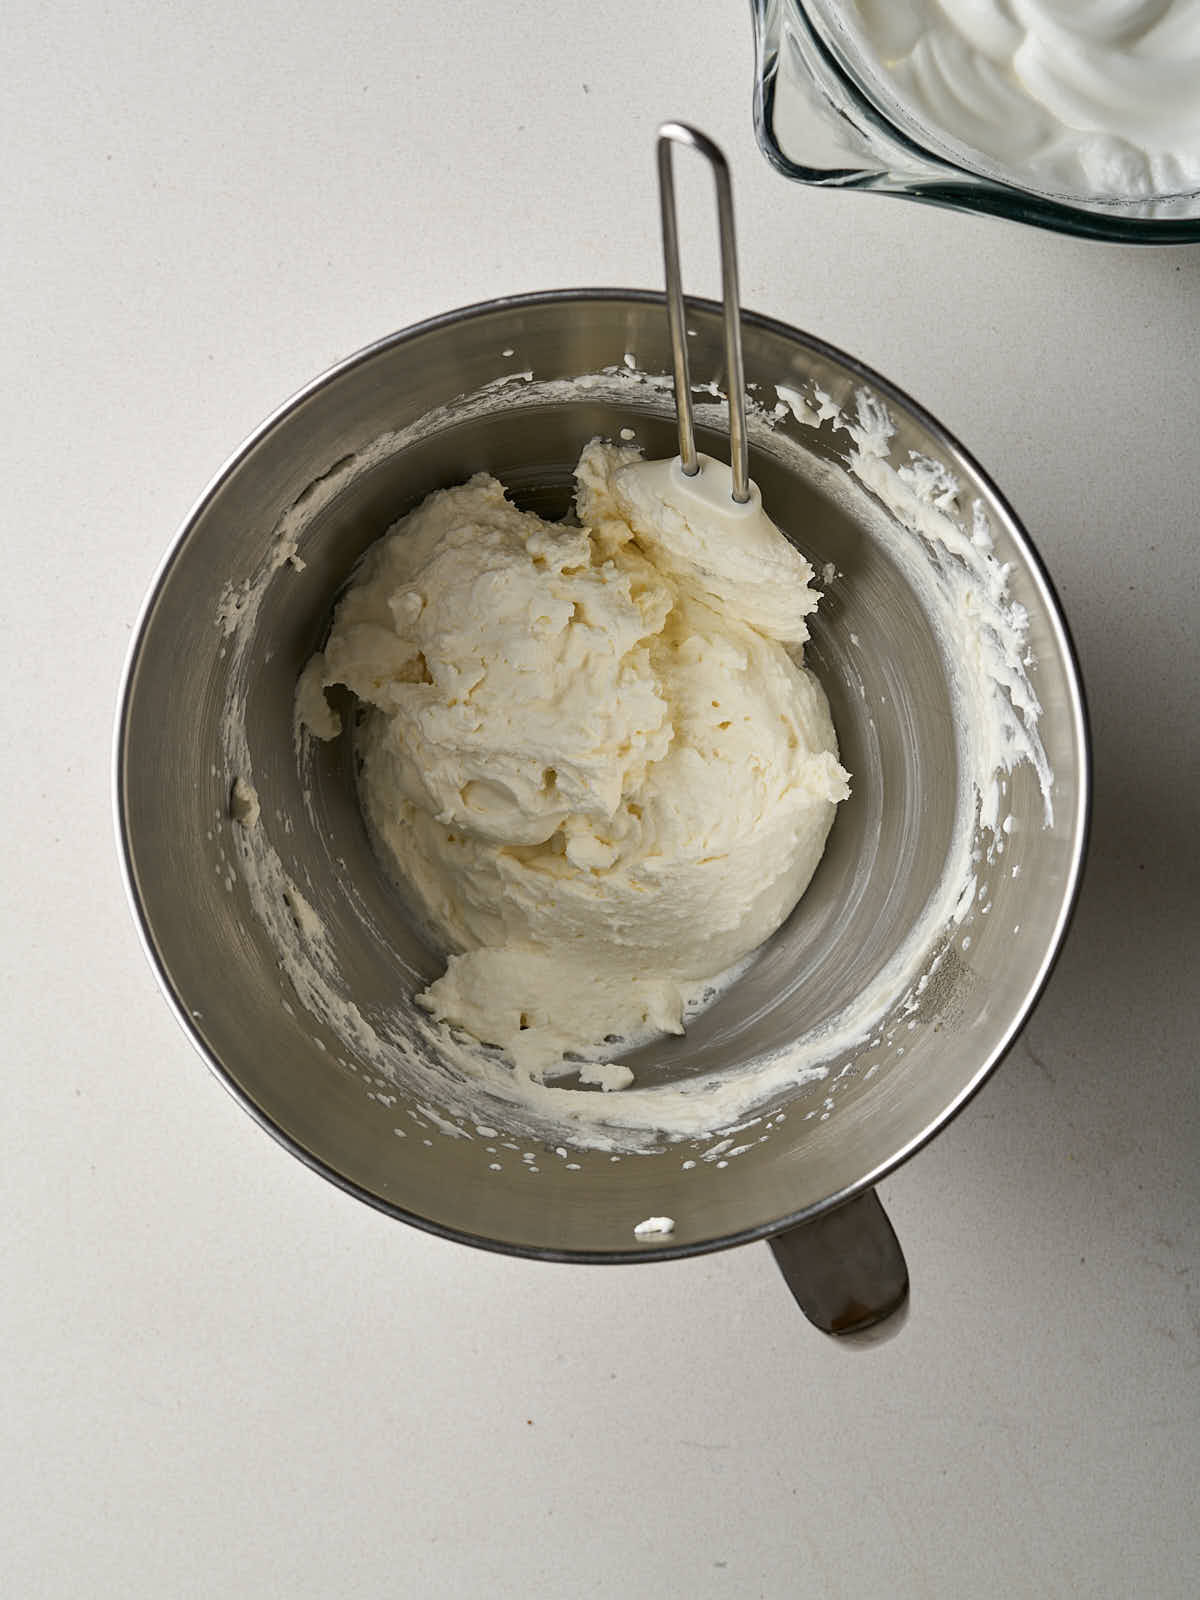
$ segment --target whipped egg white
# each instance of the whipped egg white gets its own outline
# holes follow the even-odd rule
[[[979,154],[1012,181],[1067,195],[1132,200],[1185,194],[1200,189],[1200,4],[1193,0],[883,0],[854,0],[837,15],[866,64],[889,88],[919,129],[945,135]]]

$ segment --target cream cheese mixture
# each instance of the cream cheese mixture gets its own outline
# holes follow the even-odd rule
[[[817,599],[810,566],[755,503],[745,517],[709,517],[673,462],[643,462],[636,448],[591,442],[577,464],[576,524],[547,522],[510,504],[501,483],[485,475],[432,495],[373,548],[338,608],[324,651],[309,662],[297,690],[298,717],[321,739],[341,730],[323,689],[345,684],[369,711],[361,733],[361,799],[381,852],[450,954],[446,971],[418,1000],[435,1017],[503,1049],[527,1082],[579,1068],[562,1057],[609,1042],[615,1051],[652,1032],[682,1032],[685,999],[759,946],[786,918],[809,883],[847,785],[824,692],[800,660]],[[616,1090],[632,1082],[628,1068],[600,1061],[585,1068],[583,1080]],[[703,472],[729,475],[718,463],[704,461]]]
[[[867,60],[919,122],[979,152],[1019,182],[1033,180],[1051,192],[1132,200],[1190,192],[1200,188],[1200,3],[1196,0],[899,0],[855,0],[838,15]]]

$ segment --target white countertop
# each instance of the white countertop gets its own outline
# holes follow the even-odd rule
[[[6,1211],[0,1593],[24,1597],[323,1596],[1192,1596],[1200,1557],[1196,1499],[1200,1400],[1196,905],[1200,249],[1115,249],[873,196],[804,191],[772,173],[753,143],[749,12],[743,3],[334,4],[45,6],[14,0],[4,109],[6,602],[3,1174]],[[1094,726],[1097,794],[1090,872],[1063,961],[1020,1044],[968,1112],[882,1188],[914,1278],[912,1315],[900,1338],[865,1355],[833,1347],[802,1320],[762,1246],[649,1269],[547,1267],[455,1247],[395,1223],[325,1184],[259,1131],[206,1071],[171,1017],[138,946],[119,882],[109,809],[110,737],[119,672],[143,589],[191,501],[234,446],[279,402],[336,359],[417,318],[501,293],[573,284],[660,285],[651,134],[668,115],[693,119],[722,142],[734,166],[745,304],[820,334],[888,375],[926,405],[980,458],[1020,513],[1057,582],[1081,652]],[[680,165],[689,287],[716,292],[709,185]]]

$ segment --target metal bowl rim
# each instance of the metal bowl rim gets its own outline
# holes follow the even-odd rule
[[[1043,591],[1071,690],[1070,712],[1080,759],[1073,854],[1059,913],[1038,972],[1000,1040],[969,1081],[918,1134],[862,1178],[816,1204],[753,1227],[686,1244],[672,1242],[609,1251],[560,1249],[516,1244],[447,1225],[401,1207],[346,1177],[286,1133],[237,1083],[194,1028],[184,997],[177,993],[155,950],[146,909],[136,887],[122,781],[133,682],[146,632],[166,580],[194,526],[235,470],[297,409],[337,378],[393,349],[450,326],[500,311],[579,302],[629,301],[666,307],[661,291],[603,287],[528,292],[475,303],[419,321],[367,345],[325,370],[282,403],[238,446],[201,492],[158,564],[138,613],[121,675],[113,743],[112,800],[121,876],[141,946],[177,1022],[216,1078],[257,1123],[297,1159],[343,1191],[395,1219],[445,1239],[506,1255],[561,1263],[622,1265],[691,1257],[767,1239],[833,1209],[879,1183],[919,1151],[965,1108],[1004,1059],[1040,998],[1059,957],[1078,902],[1089,833],[1092,802],[1092,764],[1089,720],[1076,649],[1049,573],[1018,518],[987,472],[941,423],[897,385],[833,344],[764,314],[742,309],[743,322],[801,345],[841,365],[915,416],[943,445],[970,467],[989,491]],[[689,295],[688,305],[720,319],[720,304]]]

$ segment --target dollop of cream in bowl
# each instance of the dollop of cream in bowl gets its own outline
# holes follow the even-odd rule
[[[820,859],[838,802],[849,793],[824,692],[801,659],[817,598],[809,564],[756,505],[747,516],[712,527],[665,463],[642,462],[638,449],[592,441],[576,468],[578,525],[548,522],[511,504],[497,479],[484,475],[430,496],[374,548],[338,608],[325,649],[307,665],[297,692],[300,720],[322,739],[340,731],[323,689],[346,684],[369,712],[361,733],[361,798],[381,855],[450,953],[446,972],[417,998],[434,1017],[502,1050],[527,1082],[572,1071],[604,1090],[627,1088],[634,1075],[618,1062],[564,1063],[564,1054],[683,1029],[685,1002],[764,942],[793,910]],[[706,460],[701,470],[719,480],[729,470]]]
[[[982,156],[998,177],[1051,194],[1129,200],[1172,196],[1200,190],[1200,4],[1195,0],[855,0],[840,10],[840,19],[866,66],[894,95],[917,129],[941,134]]]

